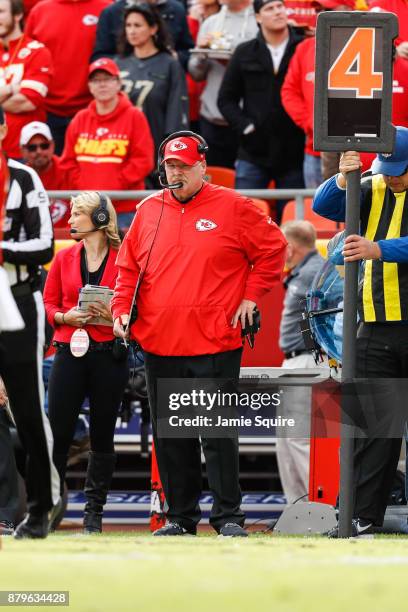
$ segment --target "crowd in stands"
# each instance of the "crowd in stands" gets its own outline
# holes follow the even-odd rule
[[[392,11],[399,16],[400,30],[396,45],[393,87],[393,123],[408,127],[408,9],[405,0],[339,0],[171,0],[116,0],[0,0],[0,102],[5,112],[9,131],[3,147],[7,155],[36,168],[47,190],[99,189],[104,190],[139,190],[159,187],[155,164],[159,143],[171,132],[193,128],[208,142],[207,164],[235,170],[235,188],[315,188],[338,168],[337,154],[321,154],[313,149],[313,105],[316,19],[319,12],[330,10]],[[120,226],[127,228],[135,210],[136,200],[118,200],[114,202]],[[52,216],[56,227],[66,226],[68,206],[64,200],[52,200]],[[273,214],[279,223],[285,201],[278,202]],[[367,154],[362,157],[365,170],[370,167],[374,155]]]

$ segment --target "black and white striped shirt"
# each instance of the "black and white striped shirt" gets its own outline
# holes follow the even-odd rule
[[[29,281],[35,289],[39,283],[39,267],[52,259],[54,247],[53,242],[53,228],[49,208],[49,201],[48,196],[38,175],[33,169],[9,158],[8,165],[10,176],[10,185],[6,205],[3,232],[3,239],[0,244],[3,253],[4,267],[8,274],[10,285],[13,286]]]

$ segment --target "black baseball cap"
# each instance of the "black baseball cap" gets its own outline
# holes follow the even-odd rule
[[[284,0],[254,0],[254,9],[255,13],[259,13],[260,11],[263,7],[271,2],[278,1],[282,2],[284,5]]]

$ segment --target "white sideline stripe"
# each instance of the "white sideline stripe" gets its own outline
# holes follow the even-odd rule
[[[49,421],[44,411],[44,385],[42,375],[43,349],[45,341],[45,311],[40,291],[35,291],[33,295],[36,306],[37,314],[37,370],[39,397],[44,433],[46,441],[50,467],[51,489],[52,500],[54,505],[58,502],[60,495],[60,478],[52,460],[53,452],[53,437]]]

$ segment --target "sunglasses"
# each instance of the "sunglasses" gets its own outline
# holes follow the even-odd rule
[[[49,149],[50,147],[50,143],[40,143],[38,144],[31,144],[25,145],[25,148],[30,152],[34,152],[38,149],[45,151]]]

